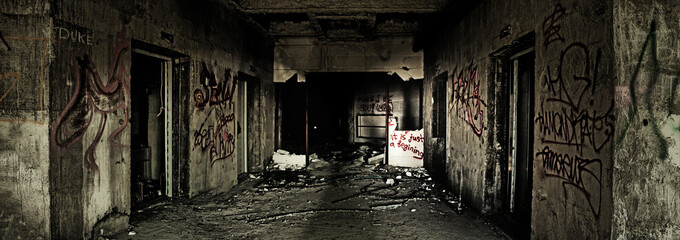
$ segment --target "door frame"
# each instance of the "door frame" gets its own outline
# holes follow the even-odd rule
[[[172,168],[173,164],[173,146],[172,142],[173,132],[173,121],[172,114],[173,106],[172,102],[173,96],[173,86],[172,82],[173,76],[173,59],[170,57],[145,50],[141,48],[134,48],[133,46],[132,52],[143,55],[159,59],[162,61],[161,70],[162,91],[163,95],[162,104],[164,112],[164,158],[165,178],[164,182],[165,190],[165,195],[169,197],[173,197],[173,173]]]
[[[489,116],[489,127],[490,131],[489,138],[491,148],[489,150],[496,153],[495,156],[490,156],[486,174],[493,176],[486,178],[487,183],[495,186],[485,191],[489,194],[495,195],[494,199],[486,201],[485,205],[491,207],[494,222],[513,238],[529,238],[531,233],[531,215],[534,210],[529,207],[528,212],[528,219],[523,220],[528,222],[520,223],[518,216],[515,212],[515,171],[510,171],[516,168],[514,159],[513,144],[514,139],[513,135],[513,121],[516,116],[511,108],[517,104],[516,95],[510,94],[518,92],[517,88],[515,72],[516,67],[515,60],[527,54],[534,54],[534,71],[532,72],[534,80],[531,84],[531,95],[530,99],[532,106],[531,115],[535,110],[536,60],[536,35],[533,31],[525,34],[516,39],[509,45],[504,46],[489,54],[490,58],[490,69],[492,73],[489,78],[490,94],[489,101],[494,102],[497,107],[489,111],[496,112],[495,116]],[[532,194],[534,177],[531,170],[528,182],[528,192]],[[529,155],[533,157],[533,144],[529,144]],[[532,133],[528,138],[532,143],[536,140]],[[534,201],[530,196],[528,201]],[[529,121],[533,121],[533,117],[530,117]],[[501,148],[494,148],[497,144]],[[527,164],[534,164],[533,161]]]

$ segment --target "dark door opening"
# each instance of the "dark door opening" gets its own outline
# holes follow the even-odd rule
[[[511,129],[515,129],[512,136],[514,148],[512,160],[512,167],[510,173],[513,174],[510,188],[511,192],[510,207],[511,211],[511,215],[521,223],[530,226],[531,220],[531,205],[533,166],[533,133],[534,95],[533,91],[534,81],[534,52],[532,51],[513,59],[513,93],[515,101],[511,100],[512,107],[515,117],[515,123],[511,125]]]
[[[312,73],[307,76],[308,85],[309,113],[309,129],[310,151],[311,154],[325,145],[342,146],[350,143],[350,113],[354,94],[352,88],[357,77],[355,74],[347,73]]]
[[[497,209],[499,214],[494,217],[495,222],[511,237],[521,239],[527,239],[531,236],[532,191],[533,179],[534,117],[535,99],[534,95],[535,77],[535,34],[532,32],[517,39],[512,45],[504,46],[492,54],[492,68],[499,84],[500,90],[494,100],[500,108],[498,112],[497,135],[501,148],[497,151],[500,170],[499,174],[501,189],[499,196],[501,208]]]
[[[278,93],[280,96],[278,104],[280,116],[276,119],[280,121],[277,125],[280,125],[280,142],[276,144],[281,148],[297,154],[304,154],[306,149],[306,118],[305,120],[306,112],[305,106],[306,102],[305,96],[306,92],[306,83],[297,81],[297,76],[294,76],[285,83],[278,83],[277,86]]]
[[[165,129],[163,83],[163,60],[142,54],[132,52],[131,79],[131,156],[132,160],[131,173],[131,194],[133,207],[165,195],[165,178],[166,174],[165,157]]]

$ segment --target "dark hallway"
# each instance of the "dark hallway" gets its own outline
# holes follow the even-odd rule
[[[497,239],[680,239],[680,30],[680,3],[672,0],[478,0],[196,0],[98,0],[5,0],[0,7],[0,196],[0,239]]]

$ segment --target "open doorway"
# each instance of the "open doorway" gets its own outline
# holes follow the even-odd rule
[[[131,195],[133,208],[139,207],[165,196],[172,197],[172,173],[171,169],[172,165],[172,115],[167,113],[171,106],[172,90],[172,64],[169,58],[137,49],[132,52],[131,79],[131,136]]]
[[[284,83],[278,83],[276,92],[280,95],[277,99],[277,112],[280,113],[276,120],[278,121],[279,141],[277,145],[280,149],[285,149],[291,152],[299,154],[305,154],[306,148],[306,97],[306,83],[298,81],[297,74]]]
[[[511,57],[512,67],[512,75],[510,99],[510,124],[509,129],[510,143],[510,166],[508,174],[510,179],[508,188],[510,192],[509,205],[510,215],[523,225],[530,226],[531,220],[531,207],[533,164],[533,126],[534,96],[533,92],[534,80],[534,53],[532,49],[531,51],[526,51]]]
[[[533,174],[534,120],[535,102],[534,90],[535,82],[535,38],[532,32],[516,40],[513,45],[507,46],[492,54],[501,86],[496,102],[502,109],[499,115],[498,134],[501,147],[498,156],[502,156],[499,162],[500,168],[502,210],[501,214],[497,216],[498,223],[510,235],[517,238],[530,238]]]

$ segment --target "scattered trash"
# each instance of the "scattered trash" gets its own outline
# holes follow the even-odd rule
[[[371,206],[371,209],[376,210],[382,210],[395,209],[400,207],[403,206],[403,203],[397,203],[395,204],[381,205],[375,206]]]
[[[398,175],[394,178],[398,179],[402,179],[402,176],[400,175]]]
[[[256,175],[250,174],[249,173],[249,177],[252,179],[255,179],[259,177],[254,176]]]
[[[276,151],[276,153],[284,155],[288,155],[291,153],[285,150],[280,149]]]
[[[382,163],[384,158],[384,154],[380,154],[369,158],[368,161],[369,165],[370,164]]]
[[[134,231],[129,231],[128,235],[132,236],[137,234],[136,233],[135,231]]]
[[[389,178],[386,180],[386,184],[390,185],[394,185],[395,184],[395,180],[391,178]]]
[[[412,177],[414,175],[412,173],[407,171],[406,173],[405,171],[405,175],[408,177]]]
[[[286,169],[297,170],[303,168],[306,164],[306,155],[301,155],[291,154],[290,152],[283,150],[279,149],[274,153],[273,158],[273,164],[274,162],[273,168],[277,168],[281,170],[288,170]]]
[[[414,208],[410,209],[411,212],[415,212],[418,211]]]

